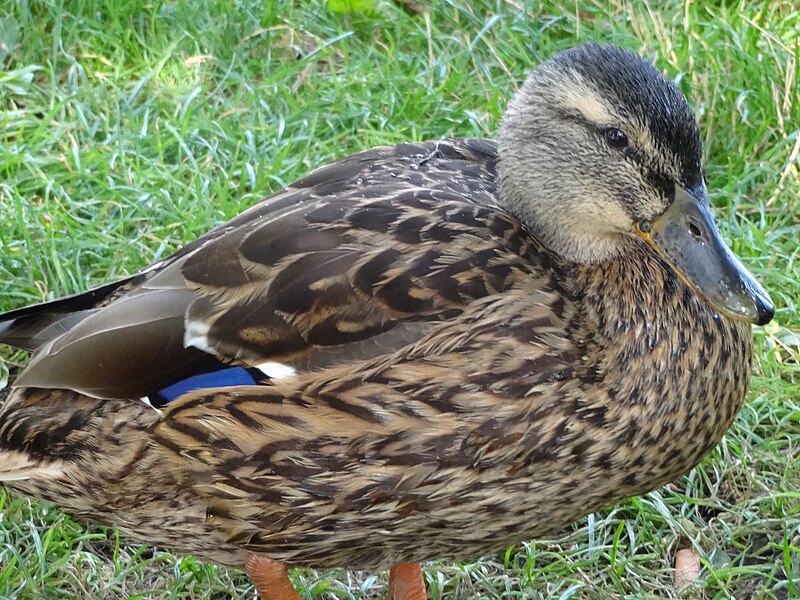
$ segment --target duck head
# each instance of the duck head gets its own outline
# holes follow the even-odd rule
[[[506,207],[524,221],[545,244],[568,260],[581,263],[597,263],[620,256],[634,244],[647,243],[701,299],[718,312],[736,320],[765,325],[775,313],[768,295],[723,241],[710,212],[705,182],[701,143],[697,124],[684,95],[650,63],[635,54],[616,47],[590,44],[559,53],[533,72],[510,102],[499,131],[499,194]]]

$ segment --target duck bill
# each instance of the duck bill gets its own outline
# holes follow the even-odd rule
[[[712,219],[705,191],[693,196],[680,186],[676,186],[675,199],[669,208],[651,223],[637,223],[637,232],[673,269],[697,296],[719,313],[736,320],[762,325],[768,323],[774,315],[774,307],[767,293],[724,242]]]

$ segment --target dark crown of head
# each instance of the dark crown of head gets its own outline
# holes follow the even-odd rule
[[[652,64],[635,54],[619,47],[595,44],[587,44],[562,52],[554,57],[554,64],[562,65],[579,73],[583,79],[592,84],[603,97],[613,104],[619,113],[639,120],[647,126],[655,143],[664,151],[668,151],[679,159],[685,184],[691,183],[700,174],[702,162],[702,148],[697,124],[685,97],[675,84],[662,75]]]

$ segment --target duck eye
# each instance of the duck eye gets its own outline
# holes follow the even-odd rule
[[[604,131],[604,138],[610,147],[617,148],[625,148],[628,144],[628,137],[624,132],[617,128],[609,128]]]

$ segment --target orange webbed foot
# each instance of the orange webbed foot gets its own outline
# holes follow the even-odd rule
[[[427,596],[420,563],[398,563],[391,568],[389,579],[389,589],[386,600],[426,600]]]
[[[245,570],[252,581],[261,600],[302,600],[294,588],[288,576],[288,568],[285,563],[269,559],[254,553],[248,553],[245,559]]]

